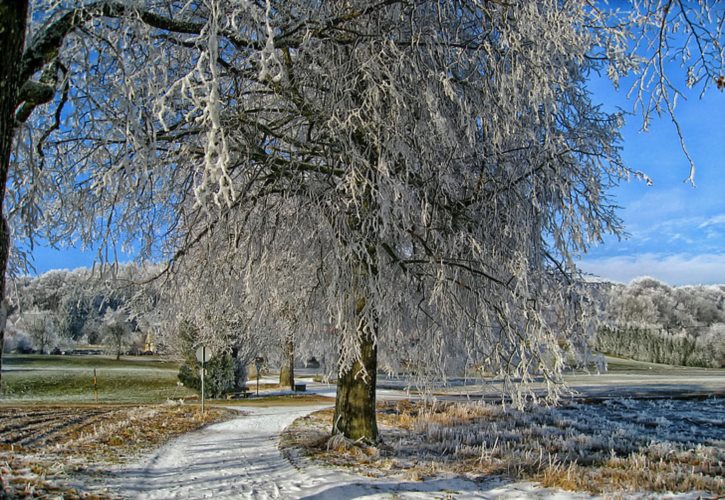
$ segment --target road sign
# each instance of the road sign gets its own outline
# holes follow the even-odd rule
[[[205,363],[211,359],[212,355],[211,351],[203,345],[197,349],[196,353],[196,357],[198,361],[202,364],[200,377],[201,379],[201,408],[202,414],[204,413],[205,393]]]
[[[196,358],[199,362],[204,363],[209,362],[212,356],[211,350],[207,348],[204,346],[200,346],[196,351]]]
[[[257,391],[257,396],[259,396],[259,385],[260,373],[264,362],[264,358],[262,357],[256,357],[255,360],[256,375],[257,381],[257,386],[256,393]]]

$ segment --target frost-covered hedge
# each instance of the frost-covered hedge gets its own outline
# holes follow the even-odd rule
[[[702,367],[720,367],[723,360],[722,341],[718,342],[717,335],[702,335],[697,337],[683,332],[673,333],[660,329],[641,326],[624,326],[619,328],[601,327],[598,331],[595,344],[598,351],[613,355],[642,361],[675,365]]]
[[[206,364],[205,389],[207,397],[214,398],[218,398],[234,389],[235,379],[234,363],[232,358],[229,354],[225,353],[214,357]],[[200,364],[194,362],[190,365],[188,361],[181,366],[178,376],[179,380],[186,386],[191,388],[198,392],[201,392]]]

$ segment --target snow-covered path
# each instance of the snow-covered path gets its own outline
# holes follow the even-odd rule
[[[346,474],[338,470],[315,466],[308,466],[298,469],[282,456],[277,447],[280,432],[295,419],[321,407],[280,407],[243,409],[250,414],[184,435],[161,448],[146,462],[120,471],[108,486],[109,491],[130,498],[159,499],[177,498],[330,499],[368,498],[372,499],[393,498],[425,499],[432,498],[529,498],[539,496],[553,497],[560,496],[550,490],[542,491],[527,483],[510,484],[497,487],[492,484],[485,485],[458,479],[446,479],[417,482],[399,482],[392,480],[376,480]],[[570,493],[559,497],[573,498]]]
[[[120,476],[121,487],[119,492],[125,496],[148,498],[292,498],[315,486],[315,481],[297,474],[293,466],[283,458],[277,448],[277,439],[281,430],[296,418],[312,411],[314,407],[297,408],[254,408],[247,410],[250,414],[221,423],[184,435],[161,448],[146,462],[134,468],[126,469]]]

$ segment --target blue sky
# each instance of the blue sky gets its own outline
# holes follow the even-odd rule
[[[696,187],[684,182],[689,172],[689,165],[681,149],[676,130],[667,115],[653,120],[648,133],[641,132],[641,117],[629,116],[623,132],[623,157],[630,167],[647,173],[653,181],[652,187],[636,180],[620,185],[612,193],[616,200],[629,237],[621,241],[612,237],[590,251],[579,263],[582,270],[608,280],[627,282],[638,276],[652,276],[673,285],[725,283],[725,129],[722,122],[725,117],[725,94],[713,88],[701,100],[695,91],[678,102],[677,115],[685,135],[687,147],[697,166]],[[83,251],[76,249],[55,250],[38,246],[34,252],[36,272],[40,273],[56,268],[72,268],[91,265],[98,252],[94,250]],[[618,106],[628,111],[632,106],[624,96],[624,90],[615,93],[608,81],[600,79],[591,83],[597,101],[602,102],[607,110],[614,111]]]
[[[681,149],[676,129],[667,115],[653,121],[648,132],[641,132],[641,118],[631,115],[623,131],[623,158],[630,167],[648,173],[654,184],[648,187],[643,181],[632,181],[615,188],[612,193],[622,209],[620,213],[630,237],[621,241],[608,237],[604,244],[592,249],[580,262],[581,269],[607,279],[624,282],[643,275],[652,276],[673,285],[725,283],[725,129],[721,126],[725,113],[725,93],[711,88],[701,100],[696,90],[678,102],[676,112],[684,133],[687,148],[696,165],[695,187],[682,181],[689,175],[689,164]],[[592,85],[597,97],[611,111],[618,105],[626,109],[632,108],[623,95],[614,92],[608,83],[600,81]]]

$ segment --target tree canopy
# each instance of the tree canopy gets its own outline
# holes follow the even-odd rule
[[[688,85],[716,86],[722,67],[722,9],[710,1],[691,7],[669,0],[642,0],[624,12],[591,2],[462,0],[445,2],[392,0],[368,1],[96,1],[84,2],[40,2],[33,11],[19,71],[21,85],[14,114],[19,127],[8,183],[7,210],[17,237],[41,235],[51,241],[82,241],[137,248],[141,256],[169,261],[169,272],[201,268],[213,289],[241,294],[225,308],[200,305],[225,318],[242,310],[289,322],[290,308],[313,325],[331,325],[328,341],[339,351],[336,429],[350,437],[375,439],[374,382],[379,360],[391,370],[413,365],[420,376],[443,375],[460,368],[453,360],[497,374],[517,402],[531,377],[543,374],[556,398],[564,345],[587,331],[572,259],[608,232],[618,234],[622,228],[606,189],[637,172],[623,165],[619,153],[621,115],[604,113],[587,92],[587,78],[604,72],[615,82],[633,72],[645,120],[660,110],[672,112],[678,89],[668,75],[665,61],[676,57],[686,68]]]

